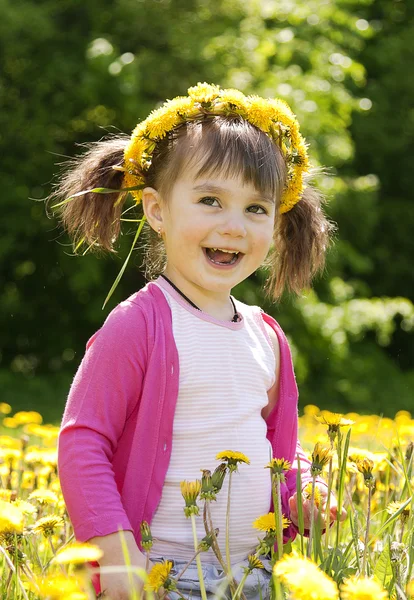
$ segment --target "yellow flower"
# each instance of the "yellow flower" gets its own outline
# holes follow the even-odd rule
[[[199,514],[199,509],[196,503],[197,498],[201,490],[201,480],[196,480],[191,482],[187,481],[182,481],[180,484],[181,492],[185,502],[184,512],[186,517],[190,517],[193,513],[195,515]]]
[[[39,519],[35,522],[33,529],[36,533],[42,533],[46,538],[51,537],[54,533],[55,529],[59,526],[63,526],[64,524],[62,517],[55,515],[49,515],[51,516],[46,516]]]
[[[39,425],[43,422],[43,418],[38,412],[34,411],[21,411],[16,413],[12,418],[20,425],[31,423],[39,424]]]
[[[247,111],[248,102],[246,97],[241,91],[234,89],[228,88],[221,91],[219,97],[220,105],[223,104],[233,105],[237,110],[242,111]]]
[[[13,493],[16,494],[12,490],[0,488],[0,499],[6,502],[10,502]]]
[[[261,560],[254,555],[248,555],[248,567],[249,571],[251,571],[257,568],[260,569],[264,569],[264,566]]]
[[[0,438],[0,448],[4,451],[5,448],[12,448],[18,450],[21,448],[21,443],[19,439],[8,435],[1,435]]]
[[[267,532],[276,531],[275,516],[274,512],[269,512],[268,514],[258,517],[253,523],[253,527],[259,530]],[[285,529],[288,527],[291,521],[282,514],[282,528]]]
[[[103,556],[103,552],[97,545],[86,543],[72,543],[61,550],[57,552],[56,556],[54,557],[53,561],[59,564],[82,564],[87,562],[98,561]]]
[[[363,474],[365,483],[368,486],[372,485],[373,481],[373,477],[372,472],[374,465],[374,461],[366,457],[356,461],[356,465],[359,471]]]
[[[12,408],[9,404],[2,402],[0,402],[0,414],[8,414],[11,412]]]
[[[335,582],[318,568],[316,564],[304,557],[300,557],[293,554],[286,555],[274,565],[273,572],[289,590],[292,600],[337,600],[339,596]]]
[[[316,420],[320,423],[328,425],[328,428],[333,431],[337,431],[340,427],[351,426],[356,422],[346,418],[341,414],[328,411],[323,411],[319,416],[315,416]]]
[[[188,88],[188,94],[195,102],[204,103],[209,103],[216,99],[219,94],[220,90],[219,86],[213,84],[203,83],[198,82],[199,83],[195,86]]]
[[[274,458],[264,467],[266,468],[270,468],[273,474],[278,475],[285,475],[283,474],[291,469],[291,463],[283,458]]]
[[[312,458],[311,471],[312,475],[319,475],[322,471],[325,465],[330,461],[333,456],[333,453],[331,449],[323,446],[320,442],[317,442],[312,453]]]
[[[318,509],[322,499],[322,495],[320,490],[318,486],[316,485],[315,484],[314,497],[314,502],[316,509],[317,507]],[[305,499],[309,500],[311,499],[312,491],[312,482],[309,482],[304,488],[302,493]]]
[[[29,434],[38,437],[42,438],[47,441],[52,440],[56,440],[58,436],[60,428],[49,424],[44,425],[40,425],[36,423],[29,423],[24,427],[24,431]]]
[[[36,507],[32,505],[32,504],[21,499],[18,499],[12,504],[16,507],[20,509],[24,516],[25,515],[30,516],[34,515],[37,511]]]
[[[220,452],[216,456],[216,460],[221,460],[226,461],[230,471],[236,471],[238,462],[242,462],[250,465],[250,461],[246,455],[240,452],[228,450]]]
[[[170,579],[170,574],[173,564],[171,561],[166,561],[164,562],[155,564],[152,568],[148,575],[148,579],[146,585],[145,583],[144,589],[148,591],[153,591],[157,592],[162,586],[166,590],[170,591],[175,589],[175,585],[174,581]]]
[[[407,585],[407,596],[409,599],[414,598],[414,579],[412,579]]]
[[[72,575],[70,578],[62,575],[53,575],[46,578],[38,578],[35,583],[28,584],[33,592],[39,593],[41,597],[45,597],[48,600],[62,600],[63,597],[66,600],[88,600],[88,595],[82,590],[80,582]]]
[[[181,119],[177,113],[176,107],[170,108],[164,106],[160,108],[152,111],[146,121],[148,136],[153,140],[161,139],[165,136],[167,132],[171,130],[180,123]]]
[[[28,498],[29,501],[33,500],[41,505],[50,505],[57,504],[58,498],[55,493],[49,490],[45,489],[39,489],[33,491]]]
[[[403,506],[404,502],[391,502],[386,508],[388,514],[393,515]],[[400,515],[400,519],[405,519],[409,517],[410,513],[410,505],[407,505],[402,511]]]
[[[387,593],[378,582],[370,578],[359,578],[355,576],[346,580],[341,586],[341,600],[385,600],[389,597]]]
[[[272,118],[273,110],[268,101],[258,96],[248,96],[248,100],[247,117],[248,121],[260,128],[262,130],[267,133],[270,128]]]
[[[10,429],[14,429],[18,427],[20,424],[19,422],[12,417],[6,417],[5,419],[4,417],[2,424],[6,427]]]
[[[23,513],[19,508],[8,502],[0,501],[0,534],[15,533],[22,533],[23,529]]]

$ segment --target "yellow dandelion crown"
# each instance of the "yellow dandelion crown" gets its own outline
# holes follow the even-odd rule
[[[145,173],[150,167],[153,153],[157,143],[182,123],[197,120],[207,115],[239,116],[264,132],[280,149],[285,159],[287,167],[287,181],[283,191],[280,206],[280,213],[288,212],[300,199],[304,188],[303,174],[309,170],[309,162],[305,142],[299,131],[299,125],[295,116],[286,102],[280,99],[264,99],[255,95],[246,96],[237,89],[222,89],[217,85],[200,83],[188,89],[188,96],[183,96],[168,100],[159,108],[151,112],[147,118],[136,126],[124,153],[124,187],[130,190],[137,203],[142,200],[142,190],[145,186]]]

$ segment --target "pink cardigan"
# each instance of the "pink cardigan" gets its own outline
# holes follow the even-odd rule
[[[115,532],[119,529],[131,530],[140,546],[140,523],[144,520],[150,523],[159,503],[171,453],[174,412],[178,394],[179,372],[178,355],[173,335],[170,308],[162,292],[155,284],[150,283],[119,305],[110,313],[103,326],[88,341],[85,355],[73,381],[64,414],[58,445],[58,466],[62,490],[76,538],[81,541]],[[267,419],[267,436],[271,443],[274,457],[283,457],[295,465],[297,453],[303,463],[303,482],[310,481],[309,464],[297,440],[297,408],[298,394],[288,342],[278,323],[271,317],[262,312],[263,319],[277,332],[281,359],[278,403]],[[282,504],[284,515],[289,516],[288,498],[296,491],[296,469],[292,468],[282,489]],[[296,536],[296,529],[292,524],[284,533],[285,541]]]

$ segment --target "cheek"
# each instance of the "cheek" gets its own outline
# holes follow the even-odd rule
[[[256,236],[255,235],[254,247],[256,251],[261,252],[267,253],[273,241],[273,226],[268,226],[258,230]]]

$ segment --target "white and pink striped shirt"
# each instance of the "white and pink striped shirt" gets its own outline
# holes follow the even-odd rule
[[[231,494],[230,549],[233,562],[243,560],[257,545],[258,531],[251,526],[255,519],[269,510],[271,491],[270,470],[265,468],[271,457],[271,444],[266,438],[267,426],[260,413],[268,401],[267,392],[275,382],[275,355],[262,318],[260,308],[242,303],[233,298],[241,319],[237,322],[221,321],[193,307],[162,277],[154,281],[162,290],[171,308],[173,333],[179,356],[179,391],[173,426],[172,452],[160,503],[155,513],[151,526],[154,542],[152,556],[189,560],[194,554],[193,538],[190,520],[183,513],[184,502],[180,490],[180,481],[201,479],[201,469],[214,470],[219,463],[215,458],[218,452],[228,450],[242,451],[250,460],[250,465],[241,464],[233,476]],[[215,502],[211,506],[213,524],[220,529],[218,541],[225,557],[225,527],[228,485],[228,475],[225,483]],[[201,511],[196,519],[198,539],[202,539],[205,533]],[[203,562],[217,564],[214,553],[210,550],[200,556]]]

